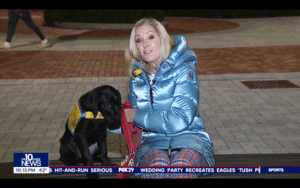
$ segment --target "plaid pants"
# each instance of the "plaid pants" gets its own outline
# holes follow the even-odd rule
[[[155,149],[148,152],[142,157],[139,165],[142,166],[207,166],[207,164],[204,158],[201,154],[196,151],[192,149],[186,148],[187,149],[175,150],[177,151],[172,151],[170,155],[169,155],[167,150],[163,150]],[[189,173],[154,173],[152,174],[142,174],[142,179],[197,179],[199,174]]]

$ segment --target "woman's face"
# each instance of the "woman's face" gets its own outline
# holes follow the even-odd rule
[[[161,41],[159,36],[152,26],[148,25],[142,25],[136,29],[135,42],[137,48],[140,55],[145,62],[149,63],[149,64],[151,68],[151,73],[154,73],[157,69],[160,63],[161,47]]]

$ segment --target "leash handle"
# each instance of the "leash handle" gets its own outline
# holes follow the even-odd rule
[[[127,145],[127,150],[128,156],[125,162],[122,166],[131,166],[135,165],[133,164],[138,146],[140,145],[142,139],[141,132],[142,134],[142,129],[138,128],[134,123],[135,122],[128,122],[126,116],[125,110],[128,109],[133,109],[133,108],[128,100],[122,105],[121,112],[121,119],[123,134],[124,134]],[[121,173],[116,175],[118,179],[129,178],[130,174],[126,173],[127,174]],[[139,138],[137,143],[135,144],[133,140],[133,134],[139,134]]]

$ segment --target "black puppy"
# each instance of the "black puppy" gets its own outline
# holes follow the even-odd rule
[[[121,103],[121,95],[119,91],[110,86],[100,86],[84,94],[75,105],[67,122],[65,128],[65,132],[60,141],[60,150],[61,161],[68,166],[77,165],[82,162],[84,166],[93,166],[93,157],[99,157],[102,164],[106,166],[113,165],[107,154],[106,140],[107,134],[107,129],[112,130],[120,128],[121,124],[121,117],[120,113]],[[90,152],[89,147],[96,143],[98,146],[98,151],[93,154]]]

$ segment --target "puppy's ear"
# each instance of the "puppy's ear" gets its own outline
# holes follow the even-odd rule
[[[91,105],[91,109],[90,109],[94,116],[95,118],[97,115],[98,111],[101,111],[100,107],[101,101],[103,101],[101,92],[98,93],[93,96],[93,101]]]
[[[104,102],[104,96],[103,92],[99,92],[97,95],[97,99],[96,97],[95,102],[100,108],[100,104]]]

